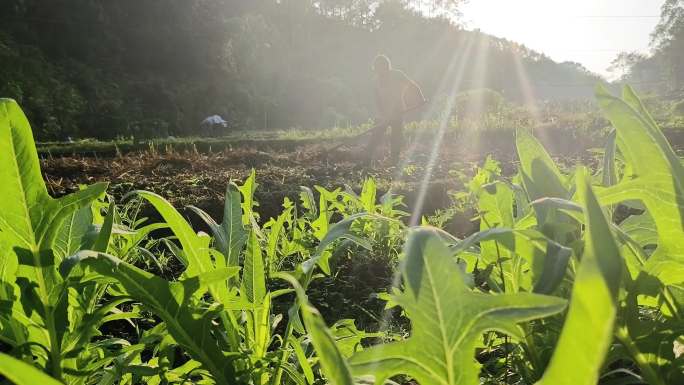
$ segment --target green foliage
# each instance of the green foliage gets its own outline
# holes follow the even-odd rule
[[[584,252],[574,281],[571,301],[562,332],[550,363],[542,379],[538,384],[597,384],[605,356],[612,342],[623,265],[617,245],[611,233],[610,227],[588,182],[586,172],[581,171],[577,179],[577,189],[584,208],[586,227]],[[568,371],[568,367],[572,367],[573,371]]]
[[[354,385],[351,370],[336,341],[333,335],[326,325],[320,314],[308,301],[304,291],[298,281],[291,276],[287,275],[281,275],[282,278],[288,281],[294,286],[300,305],[301,312],[303,316],[304,323],[321,362],[321,365],[326,378],[332,385]]]
[[[450,9],[441,17],[429,18],[406,2],[369,0],[329,1],[169,0],[165,3],[150,2],[78,0],[46,3],[40,0],[4,0],[0,32],[0,96],[18,99],[31,119],[39,139],[67,141],[67,137],[110,139],[123,138],[145,139],[168,136],[223,136],[236,127],[250,130],[297,127],[310,128],[346,127],[361,124],[374,117],[370,64],[377,52],[387,52],[398,68],[420,76],[418,80],[431,100],[444,100],[450,91],[442,86],[443,74],[462,67],[470,89],[494,88],[513,100],[524,100],[514,76],[500,76],[498,68],[514,68],[517,62],[528,75],[531,84],[545,83],[552,79],[553,83],[590,84],[598,78],[584,69],[556,63],[543,55],[511,42],[468,30],[444,17],[453,17],[462,1],[439,1],[437,9]],[[533,91],[541,98],[591,97],[591,87],[539,87]],[[217,113],[230,122],[230,129],[199,127],[203,119]],[[466,52],[468,47],[480,48],[480,55],[452,53]],[[495,114],[488,114],[489,123],[500,121]]]
[[[238,273],[238,268],[224,268],[193,276],[178,282],[169,282],[119,260],[115,257],[104,254],[82,251],[64,261],[61,268],[64,275],[68,275],[75,264],[84,261],[96,272],[104,277],[111,278],[123,289],[124,294],[142,303],[163,320],[170,336],[194,358],[201,362],[217,383],[226,383],[235,376],[229,359],[219,349],[211,332],[211,323],[215,315],[211,309],[204,309],[200,306],[193,306],[193,302],[212,286],[218,282],[224,281]]]
[[[405,290],[391,299],[403,308],[413,323],[413,335],[405,341],[379,345],[355,354],[350,361],[355,374],[374,374],[377,384],[397,374],[407,374],[421,383],[432,384],[476,384],[479,370],[472,357],[479,338],[485,331],[496,330],[522,338],[517,323],[547,316],[561,311],[565,305],[562,299],[526,293],[503,295],[491,295],[473,292],[468,286],[464,274],[453,261],[451,252],[435,229],[418,229],[409,234],[401,272],[405,282]]]
[[[598,93],[599,102],[606,115],[617,129],[617,144],[629,167],[621,182],[604,190],[599,190],[598,196],[604,204],[618,203],[630,200],[641,200],[655,221],[659,236],[658,248],[646,263],[645,272],[658,278],[666,284],[679,283],[684,272],[684,245],[681,241],[684,237],[684,209],[681,204],[684,193],[684,167],[660,130],[631,89],[626,88],[622,100],[612,96],[600,89]]]
[[[374,179],[366,180],[359,194],[351,189],[302,188],[299,201],[284,200],[282,213],[263,222],[259,219],[255,171],[240,185],[229,181],[221,223],[194,206],[190,209],[207,224],[213,236],[198,231],[162,196],[141,190],[131,195],[149,204],[161,215],[162,223],[148,223],[129,214],[129,204],[116,206],[100,183],[55,200],[46,192],[30,127],[15,101],[0,100],[0,295],[0,340],[11,357],[0,354],[0,372],[15,383],[116,384],[238,383],[264,385],[333,383],[347,385],[362,381],[466,385],[481,383],[598,384],[632,383],[673,384],[684,382],[681,343],[684,330],[681,305],[684,292],[684,211],[684,171],[680,161],[632,89],[626,88],[621,99],[598,90],[599,103],[616,130],[608,136],[600,174],[593,176],[583,167],[564,175],[537,139],[522,129],[515,138],[521,167],[513,179],[503,177],[499,163],[489,157],[468,185],[465,200],[476,209],[480,230],[462,240],[434,227],[405,227],[402,198],[389,193],[380,197]],[[389,293],[376,294],[388,303],[381,324],[398,321],[408,332],[359,330],[352,319],[324,319],[307,296],[320,278],[335,279],[338,259],[361,255],[386,264],[398,260],[400,273]],[[183,267],[164,278],[139,267],[141,254],[152,258],[163,272],[159,257],[170,253]],[[155,230],[170,231],[162,240],[148,238]],[[294,288],[282,287],[282,278]]]
[[[22,361],[0,352],[0,374],[10,380],[16,385],[29,385],[33,384],[60,385],[62,384],[58,381],[45,374],[36,368]]]
[[[66,317],[71,307],[68,300],[69,285],[58,272],[56,267],[64,256],[55,244],[64,220],[79,209],[86,208],[105,191],[107,184],[97,184],[73,194],[57,199],[50,197],[43,181],[31,129],[22,111],[13,100],[0,99],[0,154],[0,178],[4,181],[0,186],[0,195],[4,197],[0,205],[0,242],[3,246],[3,279],[4,294],[2,300],[11,304],[3,313],[2,339],[26,356],[37,355],[57,379],[62,379],[65,356],[83,347],[69,344],[70,339],[80,340],[78,325],[70,323]],[[72,224],[71,220],[66,231],[71,231]],[[27,305],[20,306],[20,301]]]

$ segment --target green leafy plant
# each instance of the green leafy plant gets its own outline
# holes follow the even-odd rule
[[[14,101],[0,100],[0,279],[0,342],[10,355],[0,354],[0,372],[14,383],[117,384],[231,383],[312,385],[325,381],[335,384],[409,382],[458,385],[508,383],[569,384],[675,384],[684,381],[682,301],[684,297],[684,167],[633,91],[627,87],[620,99],[599,88],[598,101],[614,128],[608,138],[600,168],[593,176],[584,166],[564,174],[533,134],[517,130],[518,174],[508,179],[490,157],[460,196],[475,211],[480,230],[462,240],[435,227],[405,227],[402,198],[389,192],[381,197],[374,179],[366,179],[359,193],[350,188],[302,187],[298,202],[285,199],[281,213],[265,221],[259,215],[254,170],[242,184],[228,182],[221,222],[195,206],[189,209],[207,224],[211,234],[196,231],[180,211],[158,194],[141,190],[131,194],[135,202],[117,206],[106,194],[106,184],[96,184],[55,200],[46,191],[28,121]],[[352,319],[324,319],[308,296],[319,278],[336,279],[337,258],[343,256],[353,263],[398,263],[397,285],[376,296],[387,301],[382,323],[397,318],[408,330],[406,334],[360,330]],[[162,220],[151,224],[128,210],[141,202],[152,205]],[[176,258],[182,267],[166,274],[158,253]],[[152,259],[161,276],[145,270],[142,255]],[[169,232],[161,239],[156,231]]]
[[[4,198],[0,204],[0,234],[3,253],[2,258],[2,300],[6,305],[2,314],[1,334],[3,342],[7,343],[22,357],[36,357],[40,365],[49,368],[50,373],[59,380],[63,380],[65,367],[75,368],[81,365],[75,362],[86,359],[77,353],[86,347],[94,333],[90,327],[83,328],[70,317],[76,311],[96,317],[89,320],[95,328],[104,321],[106,313],[70,305],[70,284],[58,272],[57,267],[66,254],[88,243],[84,236],[83,229],[93,223],[88,216],[91,204],[106,190],[107,184],[97,184],[70,195],[57,199],[50,197],[43,181],[31,130],[25,116],[13,100],[1,99],[0,105],[0,175],[3,182],[0,187],[0,193]],[[101,231],[101,239],[90,243],[90,247],[106,248],[111,222],[108,230]],[[83,298],[91,291],[81,291],[83,302],[98,302],[98,296]],[[67,225],[62,225],[68,217]]]
[[[405,341],[375,346],[357,353],[350,359],[355,374],[373,374],[379,383],[396,374],[408,374],[421,383],[448,384],[468,384],[477,382],[478,368],[473,361],[473,354],[481,334],[489,330],[497,330],[522,338],[517,323],[550,315],[561,311],[566,303],[561,299],[526,293],[503,295],[492,295],[474,292],[467,284],[464,274],[452,260],[453,254],[436,231],[431,229],[418,229],[409,234],[402,269],[405,286],[403,291],[391,299],[403,308],[412,321],[414,334]]]

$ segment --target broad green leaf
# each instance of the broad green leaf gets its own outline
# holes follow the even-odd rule
[[[18,267],[18,260],[16,255],[10,251],[10,243],[5,240],[4,232],[0,231],[0,309],[5,309],[5,305],[11,306],[12,302],[15,300],[14,293],[16,274]]]
[[[349,367],[345,359],[336,344],[336,343],[322,317],[315,308],[306,303],[301,309],[304,322],[317,353],[325,375],[331,385],[352,385],[353,381]]]
[[[91,250],[107,253],[111,236],[113,229],[114,222],[116,215],[116,204],[112,201],[108,208],[107,216],[106,216],[93,245]]]
[[[481,188],[485,185],[494,182],[497,178],[501,176],[501,171],[500,162],[496,161],[491,155],[488,155],[482,167],[478,169],[475,175],[467,185],[468,189],[471,193],[478,194]]]
[[[520,171],[522,178],[524,187],[527,192],[530,201],[546,197],[568,198],[569,193],[564,178],[547,152],[534,136],[525,130],[518,130],[516,133],[516,147],[520,163]]]
[[[93,337],[101,335],[98,329],[104,323],[117,317],[111,313],[117,309],[115,308],[129,300],[126,298],[112,298],[114,299],[100,305],[91,312],[86,309],[79,308],[77,317],[78,321],[73,324],[72,328],[64,340],[63,347],[66,356],[73,355],[78,355],[83,348]],[[132,313],[117,313],[123,319],[136,318]]]
[[[301,341],[294,337],[295,336],[290,336],[290,346],[292,346],[298,361],[300,367],[308,384],[314,384],[314,376],[313,371],[306,355],[303,348],[302,349]]]
[[[184,275],[190,277],[206,272],[211,271],[214,267],[209,256],[208,243],[208,237],[202,237],[196,233],[182,215],[166,200],[157,194],[147,191],[136,191],[136,194],[145,199],[152,204],[159,213],[178,239],[181,245],[182,251],[179,256],[183,258],[186,268]]]
[[[19,266],[16,255],[12,253],[9,247],[9,243],[4,240],[4,233],[0,231],[0,341],[15,347],[26,343],[30,335],[41,336],[43,333],[42,325],[37,321],[33,321],[24,314],[18,299],[19,289],[15,283],[17,270]],[[47,338],[43,337],[40,342],[42,346],[47,346],[49,343]],[[32,341],[38,343],[37,338],[33,338]]]
[[[618,182],[618,175],[615,161],[616,153],[617,132],[614,128],[608,135],[605,147],[602,168],[601,172],[602,178],[602,184],[605,188],[617,184]],[[613,205],[607,208],[608,218],[612,220],[616,207],[617,206]]]
[[[375,333],[370,333],[360,330],[357,328],[353,319],[342,319],[334,323],[330,328],[339,350],[345,358],[351,357],[355,352],[362,349],[362,340],[366,338],[379,337],[377,338],[383,337],[383,333],[379,332]]]
[[[0,353],[0,374],[11,381],[16,385],[61,385],[63,383],[45,374],[35,367],[25,362],[2,353]]]
[[[92,224],[93,220],[91,207],[82,207],[66,217],[55,240],[54,247],[55,254],[60,260],[73,254],[82,249],[87,249],[92,238],[89,236],[93,229]]]
[[[317,207],[313,193],[310,187],[304,186],[300,186],[300,200],[303,207],[307,210],[306,215],[308,217],[313,221],[318,215]]]
[[[643,214],[629,217],[619,225],[609,223],[621,248],[622,254],[625,260],[631,276],[635,278],[639,275],[648,257],[644,252],[643,247],[656,241],[655,225],[646,212]],[[560,210],[572,217],[577,223],[581,224],[585,223],[584,211],[582,206],[572,201],[554,198],[538,200],[533,203],[536,205],[542,205]]]
[[[194,276],[178,282],[169,282],[152,274],[128,264],[110,255],[89,251],[82,251],[66,259],[61,267],[64,276],[68,275],[72,267],[79,263],[85,264],[104,277],[112,278],[124,290],[125,294],[140,302],[163,320],[169,332],[176,342],[186,350],[192,358],[202,363],[205,369],[209,371],[218,383],[232,383],[235,378],[231,360],[220,350],[212,333],[212,320],[217,316],[209,311],[195,308],[191,300],[217,282],[222,282],[238,273],[239,268],[233,267],[214,270],[210,272]]]
[[[495,330],[521,338],[518,323],[544,317],[560,312],[565,306],[565,301],[559,298],[527,293],[494,295],[474,292],[465,283],[465,275],[452,258],[453,254],[436,230],[428,228],[418,228],[410,232],[405,249],[405,256],[401,266],[405,289],[393,297],[395,302],[402,307],[412,322],[412,335],[404,341],[373,346],[353,355],[350,361],[354,375],[374,374],[378,384],[392,376],[400,374],[407,374],[421,384],[470,385],[478,384],[479,365],[474,358],[475,349],[483,332]]]
[[[577,190],[584,209],[586,219],[585,244],[584,252],[575,278],[568,312],[561,335],[549,365],[542,379],[538,384],[559,385],[593,385],[598,382],[600,371],[612,340],[617,308],[617,303],[623,264],[618,248],[611,232],[609,224],[589,184],[586,171],[579,173]]]
[[[42,177],[37,153],[30,126],[24,114],[15,102],[9,99],[0,99],[0,181],[0,197],[0,228],[7,233],[7,238],[16,246],[31,251],[34,255],[38,252],[52,247],[63,219],[76,210],[87,205],[106,190],[107,184],[101,183],[90,186],[85,189],[55,200],[49,196]],[[39,260],[37,266],[43,265]]]
[[[318,186],[315,186],[319,193],[319,201],[318,216],[315,220],[311,222],[311,226],[313,230],[313,234],[317,239],[322,240],[326,235],[330,227],[330,218],[331,210],[328,206],[329,201],[330,201],[328,196],[329,192],[326,190]]]
[[[243,293],[249,301],[257,305],[262,303],[266,294],[265,272],[264,267],[262,251],[255,231],[251,231],[247,243],[247,249],[245,254],[244,269],[242,276],[242,283]]]
[[[227,266],[237,266],[239,262],[239,257],[247,238],[247,233],[244,228],[242,220],[241,197],[240,192],[235,184],[231,182],[226,186],[225,199],[223,215],[223,219],[220,225],[208,214],[204,211],[194,206],[188,207],[204,220],[211,230],[215,241],[215,246],[225,257]]]
[[[521,163],[519,171],[529,202],[548,199],[569,199],[571,194],[570,190],[556,166],[538,141],[530,134],[520,130],[517,135],[517,149]],[[562,213],[543,205],[533,205],[536,218],[537,228],[549,238],[562,244],[566,244],[572,240],[570,234],[574,229],[572,220]]]
[[[26,278],[28,283],[22,292],[23,309],[16,308],[13,318],[24,320],[23,324],[30,328],[37,324],[42,324],[49,337],[49,365],[53,376],[62,379],[61,339],[68,326],[66,318],[66,292],[56,268],[62,256],[54,252],[54,244],[64,219],[80,208],[87,207],[107,189],[107,183],[96,184],[56,200],[49,195],[41,174],[38,156],[29,123],[15,101],[8,99],[0,99],[0,182],[0,230],[7,245],[19,262],[17,276]],[[26,341],[32,344],[42,343],[42,336],[37,336],[38,340]],[[15,258],[2,255],[0,258]],[[29,333],[29,338],[36,333]]]
[[[481,220],[480,225],[481,230],[498,227],[514,228],[514,217],[513,213],[514,201],[514,195],[512,189],[505,183],[499,181],[482,186],[478,195],[478,209],[480,213]]]
[[[556,165],[537,139],[529,133],[523,130],[518,130],[516,134],[516,147],[520,162],[519,172],[530,202],[546,198],[570,199],[571,193],[565,177],[561,174]],[[534,208],[538,230],[550,239],[561,245],[570,245],[575,239],[574,233],[576,229],[574,220],[561,212],[539,205],[533,205]],[[548,293],[557,287],[560,282],[559,273],[565,272],[567,260],[558,259],[555,255],[558,251],[555,247],[548,247],[546,256],[543,260],[544,265],[543,270],[547,275],[545,287],[538,287],[534,289],[544,293]],[[553,277],[548,274],[556,273]]]
[[[625,101],[613,96],[602,88],[598,88],[597,95],[600,106],[617,131],[617,141],[618,147],[629,167],[621,182],[608,188],[597,190],[597,194],[603,206],[631,200],[641,200],[655,222],[658,232],[658,249],[646,263],[645,270],[648,274],[658,277],[666,284],[676,284],[684,280],[684,223],[684,168],[664,136],[652,120],[630,88],[625,89]]]
[[[658,243],[658,235],[655,223],[652,217],[646,212],[639,215],[632,215],[620,223],[620,228],[642,247],[651,246],[656,246]]]
[[[480,186],[477,190],[478,206],[477,207],[480,219],[480,233],[490,229],[503,228],[514,228],[514,222],[513,214],[514,198],[513,191],[503,182],[498,181]],[[511,254],[508,249],[500,249],[496,241],[480,239],[480,259],[487,264],[496,264],[496,268],[501,268],[503,263],[502,261],[511,259]],[[506,286],[506,281],[499,284]],[[517,290],[517,286],[513,290]]]

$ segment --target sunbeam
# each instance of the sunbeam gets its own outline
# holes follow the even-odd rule
[[[448,93],[447,99],[442,111],[439,113],[439,117],[437,131],[432,141],[429,159],[426,165],[423,178],[409,223],[413,226],[419,224],[434,167],[439,156],[444,136],[450,120],[454,105],[455,98],[461,86],[466,67],[467,60],[458,60],[455,55],[449,66],[445,76],[446,80],[443,84],[447,85],[451,87]],[[473,40],[469,39],[462,54],[467,57],[471,52],[473,45]],[[450,80],[453,75],[453,81],[448,81]]]

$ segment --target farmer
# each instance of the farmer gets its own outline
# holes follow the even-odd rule
[[[377,55],[372,66],[376,76],[376,99],[380,115],[380,123],[372,134],[367,150],[371,162],[375,157],[375,153],[381,145],[386,136],[386,131],[390,127],[390,159],[393,164],[397,164],[404,142],[404,115],[407,111],[415,108],[425,103],[425,99],[421,90],[417,83],[412,80],[400,70],[392,68],[389,58],[384,55]]]

